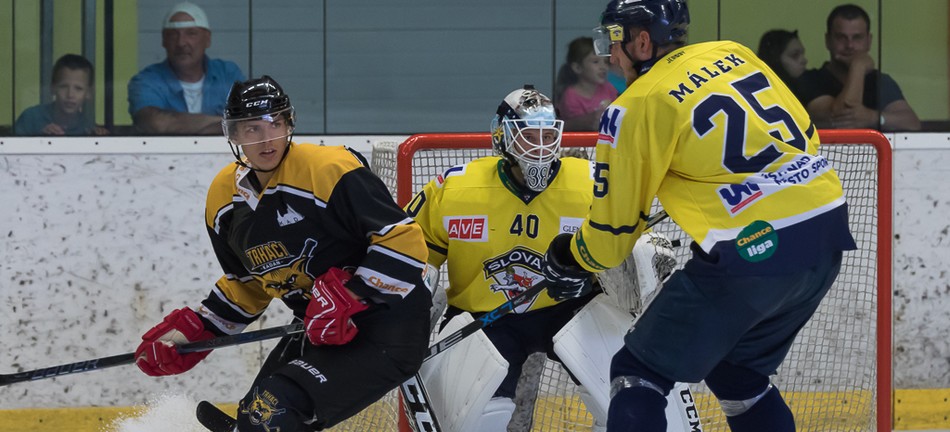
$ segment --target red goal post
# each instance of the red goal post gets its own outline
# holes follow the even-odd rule
[[[773,380],[783,392],[796,417],[799,430],[891,431],[893,422],[892,355],[892,166],[890,142],[879,132],[871,130],[820,130],[821,153],[829,159],[841,178],[849,204],[851,228],[860,249],[846,254],[839,278],[813,319],[801,332],[787,360]],[[374,170],[392,190],[399,205],[403,207],[424,184],[448,168],[491,153],[490,133],[432,133],[413,135],[399,145],[374,146],[372,161]],[[535,428],[542,427],[546,430],[570,430],[590,418],[582,406],[552,411],[571,411],[570,419],[547,417],[566,415],[545,413],[544,395],[540,393],[534,407]],[[717,404],[703,385],[694,386],[706,431],[728,430]],[[585,157],[592,157],[597,133],[564,133],[562,148],[586,149]],[[655,228],[674,238],[687,240],[674,223],[668,222]],[[558,405],[575,398],[569,390],[557,396]],[[687,258],[688,248],[681,248],[680,264]],[[540,379],[542,388],[546,380],[563,380],[566,376]],[[563,429],[553,426],[566,422],[576,425]]]

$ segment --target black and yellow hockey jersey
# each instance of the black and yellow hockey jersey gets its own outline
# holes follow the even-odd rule
[[[211,185],[207,196],[206,223],[214,251],[225,273],[202,304],[200,314],[224,333],[237,333],[260,316],[272,299],[281,299],[301,318],[306,308],[314,279],[333,266],[355,270],[355,276],[346,286],[357,294],[384,303],[395,304],[408,296],[431,295],[421,280],[428,254],[421,230],[395,203],[385,186],[354,153],[343,147],[292,143],[284,160],[260,194],[251,186],[249,169],[233,164],[221,170]]]
[[[558,233],[575,232],[584,220],[592,198],[591,165],[589,161],[575,158],[562,158],[556,168],[555,177],[545,190],[538,194],[527,192],[513,183],[503,166],[502,158],[493,156],[474,160],[469,163],[453,167],[427,184],[406,207],[407,211],[423,229],[429,250],[429,263],[437,267],[447,260],[449,285],[446,291],[449,305],[471,312],[490,311],[542,280],[540,265],[551,241]],[[518,313],[555,305],[554,300],[544,293],[514,311]]]

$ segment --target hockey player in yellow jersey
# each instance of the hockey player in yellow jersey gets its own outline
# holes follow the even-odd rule
[[[213,248],[224,274],[198,308],[178,308],[145,334],[136,352],[136,363],[147,375],[160,376],[186,372],[209,353],[178,354],[174,345],[240,332],[261,316],[272,300],[280,299],[304,325],[305,333],[284,337],[268,357],[238,408],[237,431],[246,432],[322,430],[349,418],[416,373],[427,351],[430,323],[431,294],[422,279],[427,253],[421,229],[395,204],[384,184],[368,169],[361,155],[346,148],[292,143],[295,115],[290,100],[276,81],[267,76],[233,84],[225,110],[223,129],[237,161],[222,169],[209,187],[205,222]]]
[[[819,150],[819,137],[804,108],[776,75],[745,46],[729,41],[685,44],[689,16],[685,0],[615,0],[608,2],[597,31],[596,51],[624,70],[629,87],[603,114],[596,151],[594,198],[588,218],[577,233],[557,236],[548,249],[543,270],[557,292],[583,292],[590,274],[618,265],[637,239],[656,196],[674,221],[692,238],[692,257],[682,270],[674,272],[625,338],[625,346],[612,359],[608,431],[664,431],[663,404],[673,382],[704,382],[718,398],[732,431],[794,431],[794,419],[779,390],[768,378],[783,361],[795,337],[838,275],[843,251],[855,248],[848,226],[847,208],[839,179]]]
[[[449,169],[426,185],[405,208],[423,229],[429,250],[429,263],[436,269],[448,262],[448,307],[446,321],[465,311],[477,316],[496,308],[543,279],[540,267],[544,252],[554,235],[573,232],[580,227],[592,199],[593,184],[590,161],[571,157],[559,158],[563,121],[557,120],[552,102],[530,85],[509,93],[500,105],[491,125],[493,148],[497,155],[478,159]],[[477,420],[462,429],[489,432],[504,431],[515,407],[512,400],[523,363],[533,352],[546,352],[553,358],[552,336],[597,293],[589,292],[584,296],[560,303],[543,293],[484,329],[486,335],[509,364],[504,378],[484,407],[475,407]],[[439,416],[444,428],[449,419]],[[460,371],[456,374],[472,374],[472,371]],[[446,430],[455,430],[451,424]]]

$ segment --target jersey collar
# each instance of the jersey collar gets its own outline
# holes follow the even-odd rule
[[[499,177],[502,183],[510,192],[521,200],[526,204],[528,204],[543,191],[537,192],[527,188],[516,181],[510,171],[510,164],[506,163],[506,159],[500,158],[497,164],[497,169]],[[559,171],[560,165],[560,160],[557,160],[552,164],[548,184],[548,189],[552,184]]]

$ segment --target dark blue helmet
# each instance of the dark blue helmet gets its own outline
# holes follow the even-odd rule
[[[612,42],[621,42],[615,39],[619,35],[625,42],[629,37],[627,27],[632,26],[644,27],[649,33],[654,45],[662,46],[672,43],[685,43],[688,25],[690,21],[685,0],[611,0],[606,7],[601,17],[601,26],[609,35],[610,26],[622,26],[622,35],[611,34]]]

